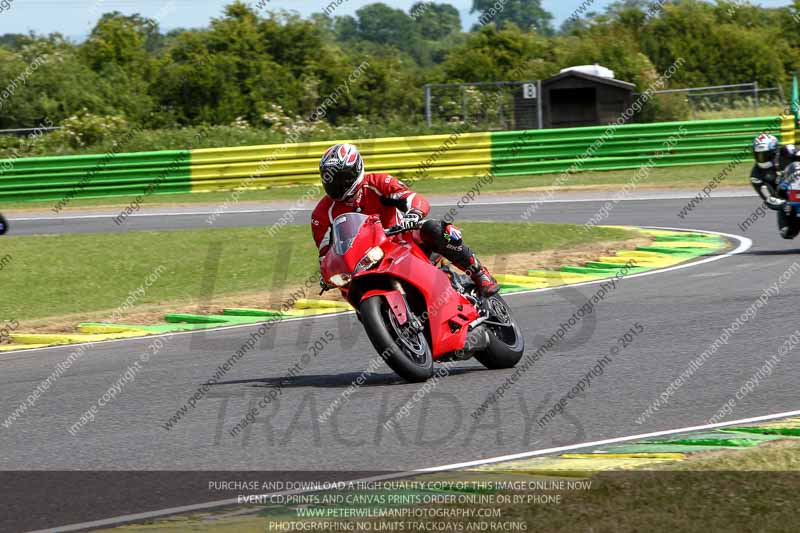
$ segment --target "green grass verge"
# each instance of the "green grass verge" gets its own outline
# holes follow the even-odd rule
[[[592,477],[592,490],[566,492],[559,505],[505,506],[503,517],[519,519],[535,527],[535,531],[592,531],[596,532],[641,531],[683,531],[705,533],[712,531],[797,531],[796,505],[800,486],[800,444],[781,442],[750,449],[696,454],[685,461],[660,465],[654,471],[606,472]]]
[[[682,472],[723,471],[762,471],[782,472],[791,471],[800,472],[800,442],[786,440],[782,441],[773,441],[750,449],[712,452],[699,454],[684,461],[662,465],[657,469]]]
[[[211,512],[180,515],[144,524],[128,526],[133,532],[194,531],[212,533],[245,533],[265,531],[269,524],[304,525],[310,530],[323,532],[362,531],[479,531],[591,532],[604,533],[646,531],[655,533],[737,531],[759,532],[764,531],[797,532],[796,506],[800,484],[800,444],[780,442],[752,449],[699,454],[681,462],[665,464],[654,471],[605,472],[584,480],[536,477],[527,475],[507,476],[451,473],[415,478],[416,481],[486,482],[547,483],[550,487],[559,482],[578,481],[591,484],[588,490],[538,490],[534,492],[506,492],[509,498],[524,498],[525,494],[548,498],[558,497],[558,502],[505,504],[501,503],[419,506],[440,511],[499,510],[500,517],[461,517],[450,514],[443,518],[329,518],[313,520],[299,517],[296,509],[301,505],[253,507],[253,515],[231,514],[232,509]],[[366,509],[369,505],[340,505],[344,509]],[[374,509],[390,509],[399,506],[375,504]],[[391,524],[406,524],[392,529]]]
[[[501,517],[482,520],[496,524],[523,523],[528,525],[527,531],[608,533],[646,531],[650,532],[771,531],[797,531],[796,506],[800,489],[800,443],[781,441],[753,448],[695,454],[680,462],[667,463],[643,470],[602,472],[584,480],[591,484],[589,489],[555,490],[540,490],[529,493],[541,496],[560,496],[557,502],[489,505],[472,503],[448,507],[452,509],[499,509]],[[480,479],[472,475],[470,481],[554,481],[560,478],[488,474]],[[451,531],[470,531],[468,524],[476,518],[432,519],[441,524],[449,523]],[[320,531],[344,531],[340,527]],[[460,481],[456,474],[451,474],[452,481]]]
[[[774,116],[784,114],[785,107],[781,105],[760,105],[758,112],[751,106],[747,105],[739,108],[735,108],[711,111],[698,111],[686,120],[716,120],[721,119],[744,118],[758,116]]]
[[[318,264],[309,226],[286,226],[272,239],[263,228],[212,229],[106,234],[83,234],[3,237],[3,257],[11,257],[2,268],[3,297],[0,301],[0,319],[20,320],[116,309],[151,276],[156,279],[134,303],[138,304],[162,304],[168,302],[208,301],[206,286],[213,280],[213,296],[296,287],[316,271]],[[634,231],[596,227],[586,233],[582,226],[554,224],[467,222],[460,225],[470,246],[480,254],[487,255],[561,248],[599,241],[625,240],[637,236]],[[218,253],[218,264],[211,260]]]
[[[702,165],[653,168],[645,179],[637,179],[639,188],[654,187],[700,189],[725,168],[727,164]],[[573,175],[558,190],[563,190],[569,187],[589,187],[602,188],[625,185],[631,181],[638,169],[585,172]],[[541,174],[537,175],[498,177],[491,183],[483,186],[481,191],[498,193],[518,191],[522,189],[537,187],[550,187],[559,174]],[[475,178],[455,178],[457,179],[421,180],[413,184],[414,190],[423,194],[453,195],[454,201],[475,185]],[[204,203],[217,205],[230,200],[230,192],[210,192],[152,195],[146,199],[147,205],[159,205],[181,203]],[[252,201],[299,200],[308,190],[310,185],[298,185],[246,191],[238,199],[243,202]],[[83,207],[122,206],[130,204],[134,196],[119,196],[121,197],[74,199],[70,201],[69,208]],[[747,186],[749,182],[745,178],[751,166],[747,159],[729,173],[720,186]],[[50,210],[56,201],[32,202],[0,202],[0,207],[4,209],[33,208]]]

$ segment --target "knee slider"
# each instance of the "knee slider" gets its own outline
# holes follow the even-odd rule
[[[420,235],[424,243],[434,247],[443,236],[444,228],[442,221],[433,219],[427,219],[422,225],[420,229]]]

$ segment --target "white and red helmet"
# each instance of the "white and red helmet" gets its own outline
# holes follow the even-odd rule
[[[345,143],[332,146],[325,152],[320,161],[320,174],[326,193],[334,200],[342,200],[352,196],[364,179],[364,165],[363,160],[358,150],[354,145]]]
[[[754,159],[759,167],[766,169],[773,167],[778,152],[779,146],[778,140],[774,135],[763,133],[753,139],[752,148]]]

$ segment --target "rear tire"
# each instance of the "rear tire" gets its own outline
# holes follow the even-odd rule
[[[431,350],[423,331],[414,332],[410,325],[410,320],[403,326],[398,325],[385,299],[381,296],[372,296],[361,302],[359,309],[367,335],[375,348],[390,368],[402,378],[410,382],[423,382],[429,379],[433,374],[433,360]]]
[[[515,322],[505,301],[497,294],[486,299],[486,304],[491,311],[489,317],[489,321],[505,323],[505,326],[485,325],[489,338],[489,345],[485,350],[475,353],[475,358],[488,369],[506,369],[514,367],[524,355],[524,337]]]

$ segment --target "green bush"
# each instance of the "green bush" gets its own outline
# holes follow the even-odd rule
[[[358,116],[339,126],[333,128],[325,123],[306,128],[295,138],[291,125],[285,128],[273,128],[245,126],[241,120],[236,125],[218,126],[203,126],[146,130],[128,126],[123,129],[117,129],[114,136],[100,135],[108,130],[98,127],[99,122],[110,126],[118,124],[117,119],[108,118],[103,122],[94,117],[84,122],[78,121],[70,126],[70,131],[57,131],[38,136],[32,141],[26,137],[0,136],[0,158],[103,153],[111,149],[116,142],[118,151],[130,152],[247,146],[293,142],[318,141],[450,133],[454,125],[444,125],[428,128],[423,125],[409,122],[401,117],[395,117],[379,123]],[[85,142],[91,135],[95,142]],[[206,132],[204,136],[197,135],[202,131]],[[79,137],[84,144],[76,141]]]
[[[655,94],[642,106],[642,110],[636,115],[636,121],[644,123],[654,122],[687,120],[691,119],[691,109],[685,95],[679,93]]]
[[[206,27],[162,33],[155,20],[115,12],[102,14],[84,43],[74,43],[55,33],[47,36],[6,34],[0,41],[0,128],[28,128],[45,123],[65,126],[62,131],[29,139],[0,138],[0,155],[49,155],[101,152],[114,144],[127,151],[188,148],[201,128],[209,128],[200,147],[248,145],[300,141],[448,133],[466,108],[467,121],[481,116],[480,130],[507,128],[495,109],[514,105],[508,94],[495,105],[484,92],[468,89],[463,103],[459,92],[434,98],[435,128],[424,125],[423,84],[542,79],[573,65],[598,63],[613,70],[618,78],[635,83],[639,93],[658,82],[657,89],[756,81],[763,87],[788,86],[792,71],[800,64],[800,38],[795,30],[797,6],[777,8],[690,0],[678,0],[653,6],[637,1],[612,2],[601,12],[570,20],[553,36],[538,0],[513,1],[490,22],[463,33],[457,9],[442,3],[417,2],[410,13],[375,2],[357,10],[354,16],[328,16],[318,13],[305,18],[295,13],[264,11],[238,0],[232,1]],[[634,120],[640,122],[691,119],[690,108],[679,94],[653,98]],[[698,113],[724,113],[732,108],[700,103]],[[495,2],[473,2],[479,12]],[[680,59],[680,66],[664,81],[663,76]]]
[[[92,146],[109,144],[119,137],[131,127],[125,118],[118,116],[100,116],[90,113],[84,109],[80,114],[69,117],[62,122],[62,128],[42,138],[41,144],[46,147],[55,147],[64,146],[74,149],[81,149]]]

